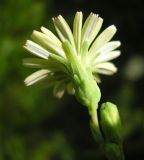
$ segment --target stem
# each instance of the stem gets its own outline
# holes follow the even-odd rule
[[[97,111],[96,109],[94,110],[92,106],[90,111],[89,109],[89,113],[91,117],[91,123],[90,123],[93,136],[96,142],[99,146],[103,153],[104,153],[108,160],[124,160],[124,156],[122,146],[122,142],[120,138],[116,138],[116,140],[115,141],[115,137],[117,137],[117,132],[114,130],[118,128],[114,126],[112,128],[111,125],[109,125],[107,118],[107,115],[102,115],[101,113],[101,122],[102,120],[101,124],[98,119]],[[101,125],[103,133],[105,133],[106,134],[102,135],[99,124],[100,125]],[[101,112],[103,111],[102,109]],[[106,121],[103,120],[105,120],[106,118]],[[110,116],[109,118],[111,118]]]
[[[98,129],[99,129],[99,125],[98,120],[97,112],[98,111],[94,110],[90,112],[91,120],[94,126]]]
[[[103,143],[103,138],[100,131],[98,119],[97,112],[97,110],[93,110],[89,111],[89,113],[91,117],[91,119],[90,124],[92,133],[95,140],[98,145],[101,146]]]

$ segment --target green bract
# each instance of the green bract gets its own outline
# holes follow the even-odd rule
[[[32,40],[27,40],[24,47],[33,54],[40,58],[30,58],[24,59],[24,64],[29,67],[38,68],[40,69],[25,79],[25,84],[28,86],[35,84],[43,84],[48,87],[50,86],[54,86],[54,95],[61,98],[66,90],[71,94],[75,94],[77,98],[83,105],[88,106],[96,106],[100,99],[100,92],[99,88],[97,84],[100,80],[98,75],[101,74],[110,75],[116,72],[117,70],[113,63],[109,62],[111,60],[119,56],[120,54],[120,50],[114,50],[120,46],[120,41],[113,41],[109,42],[115,34],[116,30],[115,26],[113,25],[104,30],[101,34],[99,34],[103,21],[98,15],[91,13],[83,24],[82,23],[83,16],[81,12],[77,12],[74,19],[73,28],[73,32],[67,23],[64,18],[60,15],[53,19],[54,24],[58,37],[54,35],[51,31],[41,26],[41,32],[33,31],[32,36]]]

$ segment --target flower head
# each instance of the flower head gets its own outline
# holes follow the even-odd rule
[[[63,96],[65,89],[71,94],[76,94],[76,97],[82,101],[84,105],[88,105],[89,101],[87,97],[91,98],[95,94],[98,102],[100,98],[100,92],[96,82],[100,82],[99,74],[111,75],[117,71],[117,70],[113,63],[109,62],[111,60],[119,56],[120,54],[120,50],[114,50],[120,46],[120,41],[110,41],[116,32],[116,26],[112,25],[99,34],[103,21],[98,15],[91,13],[82,25],[82,21],[83,17],[82,12],[77,12],[74,19],[73,26],[73,30],[71,30],[69,26],[65,20],[61,15],[53,19],[54,24],[58,37],[54,35],[51,31],[41,26],[41,32],[37,31],[33,31],[32,36],[32,40],[27,40],[24,48],[40,58],[28,58],[24,59],[24,64],[29,67],[38,68],[40,69],[25,79],[25,84],[28,86],[35,84],[44,84],[49,87],[50,86],[54,86],[53,94],[60,98]],[[96,93],[93,88],[98,91]]]

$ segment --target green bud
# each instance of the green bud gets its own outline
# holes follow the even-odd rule
[[[100,116],[101,118],[100,123],[106,142],[109,142],[119,144],[121,141],[121,122],[118,110],[116,105],[113,104],[109,102],[107,102],[103,104],[102,105],[100,109]]]

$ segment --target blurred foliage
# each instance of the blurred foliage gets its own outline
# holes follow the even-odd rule
[[[144,112],[143,89],[144,83],[144,58],[143,54],[144,50],[143,43],[143,39],[141,33],[143,29],[144,19],[142,4],[141,0],[126,1],[122,0],[99,1],[97,0],[60,0],[1,0],[0,3],[0,160],[23,160],[27,159],[32,160],[72,160],[77,159],[84,160],[103,159],[103,155],[99,154],[96,145],[93,140],[90,132],[88,119],[87,110],[78,104],[74,97],[65,96],[61,101],[53,97],[51,88],[50,90],[33,87],[28,88],[24,86],[23,79],[33,71],[22,66],[22,59],[31,56],[22,47],[26,39],[30,37],[32,30],[39,29],[41,25],[48,27],[54,31],[52,24],[51,17],[60,14],[64,15],[71,25],[71,20],[76,10],[82,10],[87,15],[92,11],[101,15],[105,20],[104,27],[113,23],[118,27],[118,33],[115,38],[122,40],[122,56],[115,62],[119,69],[119,73],[112,77],[102,77],[103,81],[100,85],[102,92],[102,98],[101,102],[111,101],[119,106],[120,113],[122,118],[123,126],[124,144],[126,159],[136,159],[137,156],[144,156],[143,150],[144,146],[144,120],[143,116]]]

